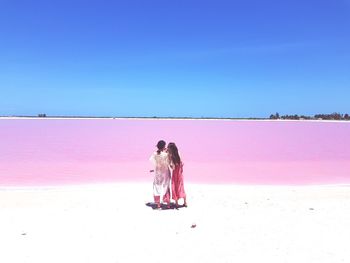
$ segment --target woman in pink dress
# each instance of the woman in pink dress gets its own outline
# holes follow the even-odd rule
[[[173,143],[169,143],[168,146],[169,164],[172,170],[172,176],[171,180],[172,184],[172,199],[175,200],[176,206],[177,208],[178,206],[178,200],[182,198],[184,199],[184,206],[187,207],[186,194],[184,189],[183,174],[183,164],[179,155],[177,146]]]
[[[154,171],[154,175],[153,190],[154,200],[157,205],[158,210],[161,207],[161,203],[164,202],[168,204],[168,208],[170,208],[170,186],[171,176],[169,166],[169,158],[167,153],[165,149],[166,142],[162,140],[157,143],[158,150],[151,155],[150,160],[153,164],[155,168],[150,171]]]

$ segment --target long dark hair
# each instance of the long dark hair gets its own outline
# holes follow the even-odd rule
[[[156,147],[158,148],[157,153],[157,154],[161,154],[159,153],[165,148],[166,142],[164,140],[160,140],[157,144]]]
[[[170,158],[172,162],[176,165],[176,164],[180,164],[181,163],[181,159],[179,155],[177,146],[176,146],[174,142],[173,144],[172,142],[168,144],[168,150],[170,154]]]

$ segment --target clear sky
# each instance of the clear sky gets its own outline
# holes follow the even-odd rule
[[[274,0],[211,0],[160,0],[90,1],[86,0],[34,1],[0,0],[0,115],[36,115],[41,112],[50,115],[138,116],[243,117],[266,117],[277,111],[281,114],[307,114],[339,112],[350,112],[350,0]]]

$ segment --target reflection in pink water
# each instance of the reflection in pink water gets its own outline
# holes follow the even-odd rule
[[[1,119],[0,124],[0,185],[45,185],[124,181],[139,181],[152,182],[152,175],[148,171],[151,167],[148,159],[158,139],[177,142],[185,163],[185,178],[187,182],[204,183],[274,184],[350,184],[350,123],[338,122],[237,121],[209,120],[172,120],[84,119]]]

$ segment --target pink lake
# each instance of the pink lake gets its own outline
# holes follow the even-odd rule
[[[55,185],[106,182],[152,182],[151,165],[148,160],[159,139],[175,142],[178,146],[185,165],[185,182],[198,183],[267,184],[294,185],[321,184],[350,184],[350,122],[274,121],[194,120],[113,119],[0,119],[0,186]]]

